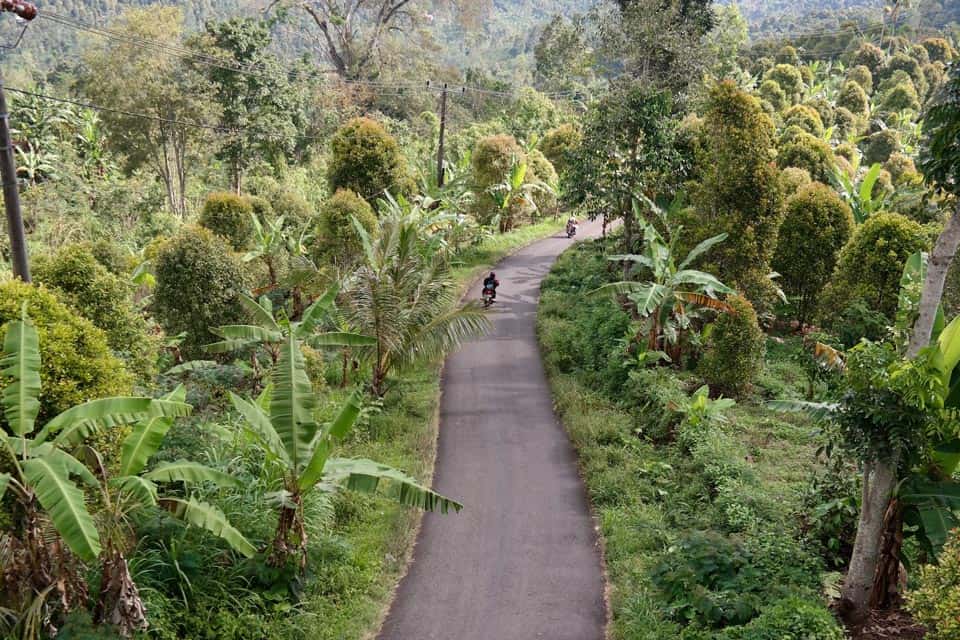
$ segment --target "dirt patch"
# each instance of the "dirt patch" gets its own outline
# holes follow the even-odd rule
[[[923,626],[916,623],[908,612],[898,608],[873,612],[865,624],[860,628],[850,630],[850,637],[854,640],[917,640],[926,637],[926,630]]]

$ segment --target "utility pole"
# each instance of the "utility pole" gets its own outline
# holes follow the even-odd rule
[[[19,187],[16,170],[13,145],[10,132],[9,115],[4,88],[2,73],[0,73],[0,171],[10,245],[13,274],[25,282],[31,282],[25,232],[20,204]],[[15,0],[0,0],[0,12],[12,12],[26,22],[36,18],[37,8],[32,4]]]
[[[443,187],[445,176],[444,157],[445,149],[444,151],[447,106],[447,101],[448,85],[444,83],[441,94],[441,103],[440,112],[441,110],[439,137],[437,161],[437,182],[439,187]]]

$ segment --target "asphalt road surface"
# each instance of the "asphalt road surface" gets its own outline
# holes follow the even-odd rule
[[[448,358],[443,376],[438,454],[433,488],[464,503],[465,507],[458,515],[425,514],[409,573],[400,584],[395,601],[379,636],[380,640],[603,640],[605,621],[604,586],[597,537],[571,443],[556,418],[535,335],[536,314],[541,282],[558,255],[572,244],[563,233],[531,245],[500,263],[495,270],[501,283],[492,313],[494,331]],[[600,234],[599,223],[580,225],[581,237]],[[469,294],[479,300],[480,286]]]

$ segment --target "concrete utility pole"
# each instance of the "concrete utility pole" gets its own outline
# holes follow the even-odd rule
[[[0,73],[0,171],[10,244],[13,274],[25,282],[31,282],[25,232],[20,204],[19,187],[15,163],[14,150],[9,127],[9,115],[3,83],[2,73]],[[13,0],[0,0],[0,12],[10,12],[27,21],[34,19],[38,13],[36,7],[30,3]]]
[[[444,146],[445,142],[446,115],[447,109],[447,101],[448,85],[444,83],[441,94],[441,101],[440,112],[441,110],[439,137],[437,164],[437,182],[439,187],[443,187],[445,178],[444,156],[445,152]]]

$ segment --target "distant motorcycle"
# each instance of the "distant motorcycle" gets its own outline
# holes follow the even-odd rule
[[[493,304],[495,295],[495,289],[492,287],[484,287],[482,294],[482,300],[484,308],[488,308]]]
[[[576,234],[578,229],[578,225],[570,223],[568,223],[566,229],[567,238],[572,239]]]

